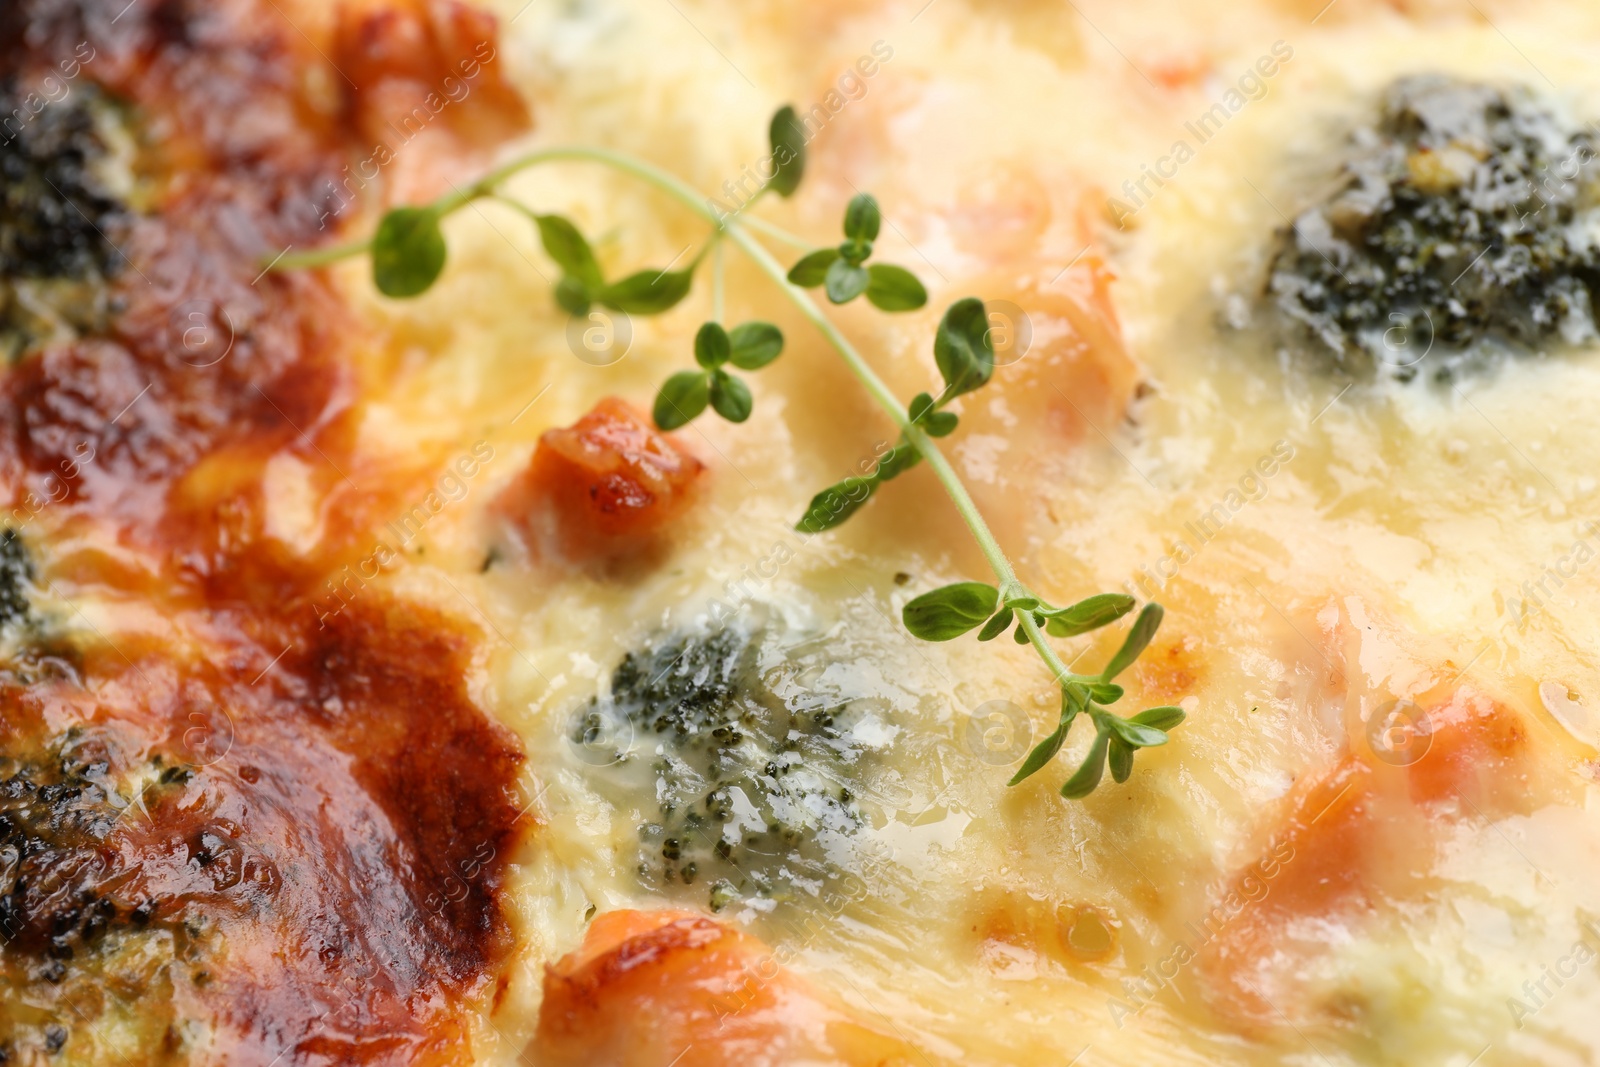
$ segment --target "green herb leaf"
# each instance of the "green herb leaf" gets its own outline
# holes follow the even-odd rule
[[[583,281],[571,275],[564,275],[555,286],[554,294],[557,304],[570,315],[577,317],[585,316],[590,309],[592,302],[591,290]]]
[[[1103,731],[1098,733],[1089,753],[1075,774],[1061,787],[1060,794],[1069,799],[1080,799],[1093,792],[1102,779],[1110,735]]]
[[[792,266],[787,276],[788,281],[803,288],[812,288],[824,284],[829,267],[840,258],[839,250],[829,247],[809,253]]]
[[[672,272],[668,271],[642,270],[600,289],[597,295],[599,302],[615,310],[631,314],[651,315],[666,311],[684,299],[692,285],[692,270]]]
[[[877,490],[879,483],[877,479],[851,476],[815,495],[805,514],[795,527],[798,532],[818,533],[831,529],[843,523],[865,504]]]
[[[806,160],[806,142],[805,131],[792,106],[785,105],[774,114],[769,129],[769,139],[775,172],[766,185],[786,199],[795,192],[803,176]]]
[[[1030,639],[1024,627],[1019,623],[1013,634],[1014,642],[1019,645],[1026,645],[1030,643]]]
[[[1109,681],[1133,663],[1152,640],[1163,618],[1164,610],[1159,604],[1151,602],[1141,611],[1122,646],[1107,665],[1101,675],[1102,681]]]
[[[400,207],[385,214],[374,235],[371,253],[374,284],[386,297],[405,298],[420,295],[432,286],[443,270],[447,256],[447,247],[440,228],[439,216],[430,208]]]
[[[1185,720],[1186,714],[1183,708],[1175,706],[1162,706],[1144,710],[1130,717],[1132,721],[1163,731],[1170,731]]]
[[[1108,594],[1092,596],[1068,607],[1044,612],[1048,620],[1048,631],[1053,637],[1068,637],[1077,635],[1105,626],[1126,614],[1137,604],[1136,599],[1128,594]]]
[[[738,378],[718,369],[712,373],[709,392],[710,405],[724,418],[731,422],[741,423],[750,417],[754,401],[746,384]]]
[[[828,266],[825,277],[825,290],[829,300],[835,304],[844,304],[858,296],[866,289],[870,279],[869,272],[863,267],[852,265],[841,258],[834,261]]]
[[[757,370],[774,361],[782,352],[784,341],[781,331],[773,324],[762,322],[749,322],[736,327],[730,333],[731,349],[730,360],[735,367],[746,370]]]
[[[881,484],[890,480],[919,463],[922,457],[919,451],[903,439],[881,457],[871,473],[864,477],[851,477],[816,495],[807,513],[795,528],[802,532],[819,532],[840,525],[865,503]]]
[[[957,428],[960,418],[952,412],[934,412],[927,416],[922,423],[923,428],[931,437],[940,438],[947,436]]]
[[[1099,716],[1102,725],[1132,747],[1156,747],[1167,743],[1169,737],[1164,731],[1108,713]]]
[[[981,300],[969,297],[952,304],[944,314],[937,332],[934,349],[936,361],[947,386],[946,397],[953,397],[977,389],[988,382],[994,370],[994,359],[986,310]]]
[[[859,266],[871,257],[874,247],[871,241],[845,241],[838,246],[838,251],[842,259],[851,266]]]
[[[928,392],[919,392],[908,405],[908,416],[911,422],[918,422],[934,410],[935,399]]]
[[[995,610],[999,599],[999,589],[985,583],[968,581],[951,584],[918,596],[906,604],[902,612],[903,623],[913,635],[928,641],[945,641],[953,639],[984,623]]]
[[[1006,607],[990,618],[978,635],[978,641],[983,642],[992,640],[1007,630],[1014,618],[1013,609]]]
[[[1124,694],[1124,687],[1111,683],[1096,683],[1089,686],[1090,695],[1095,702],[1104,705],[1109,705],[1118,701]]]
[[[1132,774],[1134,754],[1134,749],[1128,745],[1118,737],[1112,737],[1109,744],[1108,759],[1109,765],[1114,781],[1118,783],[1125,783]]]
[[[706,407],[708,400],[708,374],[696,371],[683,371],[675,374],[668,378],[658,393],[653,406],[654,421],[660,429],[667,431],[679,428],[698,416]]]
[[[865,292],[868,300],[881,310],[892,312],[914,310],[922,307],[927,303],[928,294],[919,279],[907,269],[888,264],[874,264],[868,268],[870,279]]]
[[[1065,741],[1072,723],[1077,714],[1077,709],[1067,700],[1064,692],[1060,719],[1057,729],[1038,744],[1030,753],[1020,768],[1008,782],[1008,786],[1015,786],[1041,769],[1054,759]]]
[[[721,325],[715,322],[706,322],[698,329],[694,343],[695,361],[708,370],[717,368],[730,359],[732,345],[729,335]]]
[[[550,214],[535,216],[544,250],[566,273],[580,280],[592,290],[603,288],[604,282],[600,267],[588,242],[571,222],[563,216]]]
[[[859,193],[850,200],[845,213],[843,227],[845,237],[854,242],[874,242],[880,233],[881,213],[876,199],[870,193]]]
[[[878,465],[871,476],[880,483],[891,480],[921,461],[921,454],[912,446],[902,440],[879,460]]]

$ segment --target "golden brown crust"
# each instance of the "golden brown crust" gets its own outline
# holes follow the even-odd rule
[[[468,1012],[492,987],[511,941],[502,902],[505,861],[528,824],[516,795],[520,748],[468,695],[476,629],[367,586],[348,599],[328,591],[409,487],[353,461],[359,387],[347,353],[351,319],[323,279],[260,273],[264,258],[323,239],[316,198],[365,142],[367,97],[352,88],[332,108],[305,89],[320,52],[267,3],[144,4],[34,2],[7,6],[1,75],[20,76],[86,40],[96,55],[82,74],[132,106],[153,142],[146,155],[157,203],[117,244],[127,263],[111,286],[122,309],[106,333],[32,354],[0,382],[0,485],[15,507],[29,489],[56,478],[70,487],[29,534],[48,585],[69,598],[140,600],[171,623],[171,640],[90,641],[82,660],[0,686],[0,766],[12,779],[14,824],[35,865],[8,899],[12,928],[0,951],[0,987],[54,1006],[33,1026],[0,1021],[0,1049],[72,1046],[87,1061],[102,1044],[101,1014],[130,1003],[156,1034],[122,1053],[146,1062],[216,1059],[234,1064],[455,1063],[471,1059]],[[302,461],[329,494],[327,535],[304,557],[268,537],[263,470],[281,455]],[[448,63],[494,27],[446,3],[404,23],[433,46],[406,53]],[[483,93],[459,106],[464,126],[500,132],[521,120],[486,64]],[[197,320],[232,337],[224,359],[185,346],[185,333]],[[361,74],[380,82],[400,51],[362,51]],[[372,16],[340,41],[373,42]],[[58,558],[51,544],[70,533],[76,550]],[[135,806],[115,782],[143,785]],[[141,953],[160,958],[154,970],[132,965]]]

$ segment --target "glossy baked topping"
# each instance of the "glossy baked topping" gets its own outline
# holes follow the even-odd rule
[[[1600,1054],[1591,1001],[1600,893],[1593,704],[1600,690],[1592,315],[1597,15],[1568,3],[1034,3],[543,3],[20,0],[1,9],[0,340],[0,482],[7,495],[0,546],[0,1062],[110,1064],[934,1065],[1584,1063]],[[941,445],[1028,584],[1058,604],[1106,588],[1165,604],[1166,624],[1120,682],[1139,706],[1180,705],[1189,719],[1128,778],[1067,802],[1050,774],[1006,785],[1056,720],[1059,693],[1011,641],[915,641],[900,610],[925,591],[987,571],[925,464],[905,471],[836,531],[795,529],[816,490],[871,467],[897,436],[829,346],[728,250],[724,316],[780,326],[784,356],[749,379],[757,417],[659,430],[646,413],[662,380],[691,368],[710,285],[660,316],[569,315],[534,219],[492,198],[453,212],[439,281],[413,300],[378,296],[364,256],[321,270],[269,269],[278,257],[368,236],[384,209],[449,195],[512,154],[572,143],[625,151],[669,170],[727,211],[748,200],[775,106],[789,101],[806,131],[806,180],[747,209],[818,248],[838,242],[840,210],[862,189],[883,204],[875,255],[917,271],[929,306],[888,317],[857,303],[824,309],[898,397],[936,388],[938,311],[971,294],[987,301],[998,366]],[[566,159],[516,174],[505,191],[587,234],[606,278],[693,259],[705,223],[627,175]],[[1103,664],[1122,626],[1057,641],[1065,661]],[[761,235],[785,268],[802,252]]]
[[[353,318],[325,280],[260,274],[263,257],[322,235],[309,205],[358,143],[366,99],[342,84],[317,94],[306,80],[315,51],[264,5],[101,4],[8,4],[3,75],[15,133],[2,151],[8,213],[0,237],[13,361],[0,390],[0,462],[11,497],[5,547],[7,654],[0,694],[0,989],[0,1060],[28,1063],[53,1055],[75,1062],[454,1063],[471,1060],[469,1015],[493,998],[512,939],[504,904],[504,864],[533,825],[517,789],[522,747],[470,693],[479,622],[359,587],[380,515],[416,483],[415,463],[370,464],[352,449],[362,403]],[[368,35],[396,21],[444,50],[492,46],[492,23],[448,6],[378,14],[349,32]],[[282,485],[321,497],[314,543],[286,535]],[[371,86],[384,74],[380,58],[365,68]]]

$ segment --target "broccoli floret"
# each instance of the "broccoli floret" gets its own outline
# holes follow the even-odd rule
[[[13,529],[5,528],[0,534],[0,629],[26,623],[30,620],[31,608],[27,590],[34,575],[33,565],[24,543]]]
[[[1282,232],[1267,285],[1292,337],[1308,341],[1340,367],[1363,373],[1385,366],[1402,379],[1415,377],[1427,352],[1429,369],[1442,380],[1496,352],[1529,352],[1559,341],[1571,345],[1597,340],[1592,297],[1600,280],[1600,258],[1594,245],[1596,161],[1592,134],[1566,124],[1525,90],[1505,90],[1439,76],[1405,78],[1388,89],[1376,129],[1359,131],[1335,193]]]
[[[742,897],[819,896],[843,876],[829,859],[831,849],[863,825],[853,786],[868,748],[850,734],[859,713],[846,698],[798,680],[802,665],[745,633],[726,628],[718,632],[677,635],[626,656],[612,674],[610,695],[594,697],[574,726],[573,739],[585,752],[598,753],[595,783],[615,804],[642,812],[638,873],[650,887],[703,886],[715,911]]]
[[[0,1000],[39,1005],[33,1014],[0,1016],[0,1050],[59,1049],[71,1027],[96,1028],[91,1016],[65,1010],[84,988],[103,988],[106,973],[133,973],[156,952],[196,957],[205,950],[206,919],[174,895],[138,883],[139,862],[117,840],[129,826],[128,814],[158,819],[161,804],[177,799],[182,787],[157,776],[166,761],[159,755],[150,756],[143,768],[121,770],[115,740],[90,728],[76,726],[51,738],[13,734],[0,749],[0,952],[7,964],[0,968]],[[0,717],[5,715],[19,690],[0,687]],[[182,942],[174,942],[173,932],[180,927],[199,932]],[[59,997],[62,1010],[52,1020],[46,1007]]]
[[[78,85],[64,98],[48,103],[25,84],[0,81],[0,355],[13,360],[34,346],[60,337],[103,330],[109,313],[108,282],[124,263],[115,243],[128,226],[129,212],[103,185],[96,173],[109,154],[102,127],[114,110],[89,84]]]

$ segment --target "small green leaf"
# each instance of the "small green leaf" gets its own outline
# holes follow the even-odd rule
[[[643,270],[602,288],[597,295],[599,302],[615,310],[631,314],[651,315],[666,311],[681,301],[689,293],[692,282],[692,270],[672,272],[668,271]]]
[[[851,266],[859,266],[872,256],[874,246],[872,241],[845,241],[838,246],[838,251],[842,259]]]
[[[813,288],[825,282],[828,270],[833,263],[840,258],[839,250],[829,247],[809,253],[792,266],[787,276],[788,281],[803,288]]]
[[[947,309],[938,328],[934,349],[936,361],[947,386],[946,397],[953,397],[977,389],[988,382],[994,371],[994,358],[986,310],[981,300],[971,297],[956,302]]]
[[[382,219],[372,241],[372,268],[375,287],[384,295],[397,298],[416,297],[430,288],[441,274],[447,258],[447,247],[440,228],[438,215],[430,208],[401,207],[391,210]]]
[[[1088,754],[1076,773],[1061,787],[1060,794],[1069,799],[1080,799],[1091,793],[1099,784],[1103,775],[1110,735],[1103,731],[1098,733]]]
[[[1136,599],[1128,594],[1108,594],[1092,596],[1068,607],[1044,612],[1048,620],[1048,631],[1052,636],[1061,637],[1075,636],[1105,626],[1126,614],[1137,604]]]
[[[1124,687],[1111,683],[1096,683],[1089,686],[1090,695],[1095,702],[1104,705],[1109,705],[1118,701],[1124,694]]]
[[[1134,749],[1128,745],[1118,737],[1114,737],[1110,740],[1108,753],[1110,768],[1114,781],[1118,783],[1125,783],[1132,774],[1134,754]]]
[[[591,289],[601,289],[604,284],[602,273],[590,245],[574,225],[563,216],[551,214],[536,216],[541,242],[547,254],[568,274],[578,279]]]
[[[1009,627],[1015,616],[1011,608],[1005,607],[990,618],[978,635],[978,641],[983,642],[990,641],[997,637]]]
[[[708,374],[696,371],[683,371],[675,374],[668,378],[658,393],[653,406],[654,421],[659,428],[665,431],[679,428],[698,416],[706,407],[708,400]]]
[[[1170,731],[1185,720],[1186,714],[1183,708],[1175,706],[1162,706],[1144,710],[1131,717],[1132,721],[1163,731]]]
[[[1029,636],[1024,627],[1019,623],[1013,634],[1014,640],[1018,645],[1025,645],[1029,644],[1030,640]]]
[[[1065,741],[1072,721],[1076,713],[1070,711],[1064,706],[1060,722],[1056,730],[1040,742],[1030,753],[1022,765],[1009,781],[1007,786],[1015,786],[1041,769],[1054,759]]]
[[[917,394],[908,407],[908,415],[912,422],[920,425],[925,432],[934,437],[946,436],[955,429],[959,421],[954,413],[934,411],[935,402],[929,393],[924,392]]]
[[[1107,712],[1098,716],[1102,725],[1131,746],[1138,748],[1159,746],[1167,743],[1168,735],[1163,731]]]
[[[706,322],[699,329],[694,340],[694,353],[696,362],[708,370],[717,368],[729,360],[731,353],[731,342],[728,332],[717,322]]]
[[[876,199],[870,193],[859,193],[850,200],[845,213],[843,227],[845,236],[850,240],[856,242],[868,242],[875,241],[879,233],[881,220],[881,213]]]
[[[906,269],[888,264],[874,264],[868,268],[870,278],[866,293],[867,298],[879,309],[890,312],[914,310],[922,307],[927,303],[928,293],[918,278]]]
[[[843,523],[865,504],[877,490],[879,483],[877,479],[851,476],[815,495],[802,519],[794,526],[797,531],[807,533],[819,533],[833,528]]]
[[[1153,602],[1147,604],[1137,618],[1122,646],[1107,665],[1101,675],[1102,681],[1109,681],[1133,663],[1152,640],[1163,618],[1164,610],[1159,604]]]
[[[762,322],[749,322],[736,327],[730,333],[731,349],[730,360],[735,367],[746,370],[757,370],[774,361],[782,352],[784,341],[781,331],[773,324]]]
[[[999,589],[985,583],[968,581],[951,584],[918,596],[906,604],[902,612],[903,622],[913,635],[928,641],[944,641],[953,639],[984,623],[995,610],[999,599]]]
[[[1041,606],[1041,602],[1035,597],[1026,595],[1020,595],[1007,598],[1006,602],[1009,606],[1022,611],[1035,612]]]
[[[865,268],[853,265],[840,258],[831,263],[827,269],[825,279],[825,290],[829,300],[835,304],[844,304],[858,296],[866,289],[870,276]]]
[[[564,275],[554,288],[556,303],[571,316],[581,317],[587,314],[592,304],[592,298],[589,287],[581,280],[571,275]]]
[[[792,106],[785,105],[775,113],[770,123],[769,136],[774,172],[766,184],[784,198],[790,197],[796,190],[803,176],[806,160],[806,140],[805,131]]]
[[[742,423],[748,419],[754,406],[750,391],[743,381],[719,369],[712,373],[709,392],[710,405],[724,418],[731,422]]]
[[[903,441],[881,457],[872,476],[878,482],[886,482],[893,479],[918,464],[922,458],[920,453],[912,446]]]

